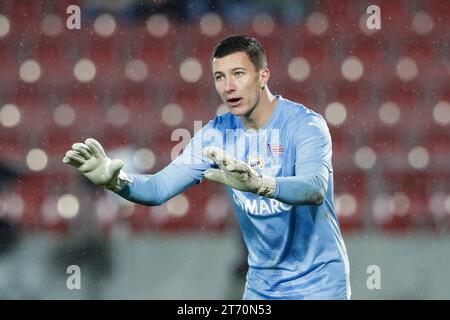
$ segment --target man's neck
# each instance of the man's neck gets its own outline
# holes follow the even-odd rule
[[[266,88],[262,94],[260,100],[258,104],[252,111],[250,115],[240,116],[243,122],[246,129],[255,129],[257,130],[263,128],[269,121],[272,116],[276,106],[276,99],[274,95]]]

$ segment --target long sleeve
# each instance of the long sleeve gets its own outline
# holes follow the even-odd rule
[[[204,136],[204,132],[216,132],[212,129],[212,122],[210,122],[196,133],[184,150],[175,160],[166,167],[154,175],[148,175],[130,174],[128,175],[132,182],[117,193],[117,194],[130,201],[150,206],[158,206],[187,189],[193,185],[200,182],[204,178],[203,173],[213,165],[212,161],[205,159],[202,155],[202,149],[210,143]]]
[[[172,163],[154,175],[130,174],[129,176],[132,182],[117,193],[117,194],[126,199],[133,202],[150,206],[158,206],[192,186],[200,181],[180,169],[178,165]]]
[[[296,156],[295,175],[290,177],[277,177],[274,198],[285,203],[295,205],[319,205],[323,202],[327,192],[328,182],[332,167],[331,159],[332,155],[332,148],[331,137],[325,121],[321,116],[315,116],[310,118],[296,127],[297,137],[294,143],[296,144]]]
[[[290,177],[279,177],[275,178],[276,184],[276,190],[273,198],[274,198],[284,203],[294,205],[318,205],[322,204],[326,194],[328,182],[328,169],[325,165],[318,163],[311,163],[308,169],[303,171],[302,175],[298,175]]]

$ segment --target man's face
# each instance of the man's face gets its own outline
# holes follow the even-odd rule
[[[231,113],[237,116],[248,115],[253,111],[254,107],[258,104],[262,90],[261,88],[266,84],[268,77],[268,69],[257,71],[255,67],[245,52],[236,52],[221,58],[214,58],[212,61],[212,70],[216,89],[222,100],[228,107]]]

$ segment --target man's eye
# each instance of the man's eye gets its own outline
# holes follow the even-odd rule
[[[216,77],[215,75],[215,80],[218,81],[223,79],[223,76],[221,75],[217,75]]]
[[[242,76],[244,73],[245,72],[239,71],[237,72],[235,72],[235,76]]]

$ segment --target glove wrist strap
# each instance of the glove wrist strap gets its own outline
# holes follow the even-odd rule
[[[131,183],[132,183],[132,181],[128,176],[126,173],[121,170],[117,178],[104,186],[109,190],[114,192],[118,192],[124,188],[127,185]]]
[[[256,193],[259,195],[267,197],[271,197],[274,195],[276,187],[276,182],[274,178],[270,176],[263,176],[265,175],[261,176],[261,183]]]

